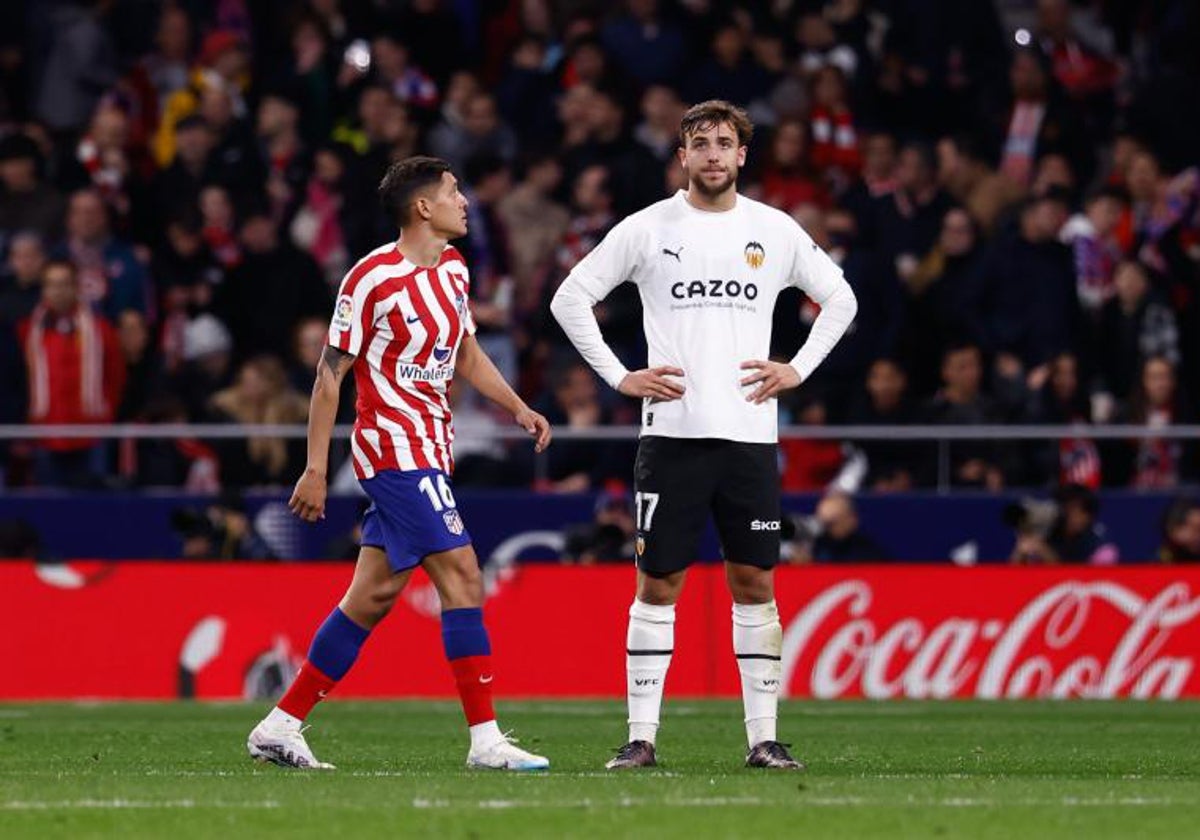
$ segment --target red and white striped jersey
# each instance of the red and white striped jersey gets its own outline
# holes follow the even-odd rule
[[[440,469],[449,474],[452,470],[451,446],[453,427],[447,392],[454,373],[457,352],[463,335],[476,333],[468,305],[469,274],[462,256],[454,247],[446,246],[436,267],[423,268],[408,261],[394,242],[375,249],[351,268],[341,283],[330,327],[328,344],[357,357],[353,367],[358,396],[351,448],[357,477],[369,478],[382,470]]]

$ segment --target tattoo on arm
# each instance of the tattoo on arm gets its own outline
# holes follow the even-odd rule
[[[353,362],[355,357],[351,354],[341,350],[331,345],[326,345],[322,353],[321,360],[335,378],[338,379]]]

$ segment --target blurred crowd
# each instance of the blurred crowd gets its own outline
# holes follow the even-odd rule
[[[472,301],[481,343],[522,394],[557,423],[580,429],[636,420],[635,407],[599,387],[547,313],[559,282],[619,218],[686,185],[673,155],[679,118],[689,103],[718,96],[746,106],[757,127],[740,189],[793,215],[842,267],[860,302],[858,321],[810,383],[781,402],[782,421],[801,425],[1127,422],[1162,427],[1197,421],[1187,384],[1200,381],[1200,110],[1200,7],[1192,0],[780,0],[776,2],[519,0],[44,0],[0,6],[0,423],[302,423],[338,280],[357,257],[396,235],[374,194],[387,163],[418,152],[444,156],[455,168],[471,202],[471,231],[459,245],[472,269]],[[99,442],[66,438],[12,444],[0,451],[0,473],[8,486],[171,486],[200,491],[290,484],[304,463],[303,440],[258,439]],[[1065,440],[1024,445],[983,442],[954,446],[940,477],[956,486],[1175,486],[1198,477],[1197,452],[1184,442]],[[632,459],[617,445],[555,445],[542,465],[487,436],[508,423],[470,394],[455,393],[459,483],[586,491],[627,476]],[[901,490],[937,482],[939,465],[928,444],[791,440],[783,448],[785,489]],[[626,285],[597,309],[606,337],[630,367],[645,360],[637,293]],[[812,303],[789,291],[777,305],[772,352],[790,358],[816,314]],[[353,396],[344,394],[341,420],[353,419]]]

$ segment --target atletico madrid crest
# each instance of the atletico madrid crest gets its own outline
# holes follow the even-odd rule
[[[453,510],[444,511],[443,516],[444,522],[449,532],[455,535],[460,535],[464,532],[465,528],[464,524],[457,510]]]
[[[755,241],[751,241],[745,246],[744,253],[744,257],[747,264],[753,269],[758,269],[765,262],[765,249],[761,244]]]

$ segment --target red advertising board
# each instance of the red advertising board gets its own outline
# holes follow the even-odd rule
[[[1166,697],[1200,697],[1200,568],[1045,569],[879,566],[784,568],[778,572],[778,598],[784,626],[783,663],[786,692],[801,697]],[[49,568],[16,561],[0,565],[0,699],[93,698],[242,697],[272,669],[285,675],[302,657],[312,633],[340,596],[352,573],[346,564],[79,563]],[[495,653],[497,692],[502,697],[561,696],[624,696],[624,627],[634,578],[628,567],[520,566],[492,588],[485,611]],[[425,578],[416,576],[403,600],[369,641],[357,665],[337,691],[341,697],[452,697],[453,683],[441,652],[436,596]],[[678,612],[675,655],[667,681],[670,696],[739,696],[739,682],[731,651],[729,601],[720,567],[693,567]]]

